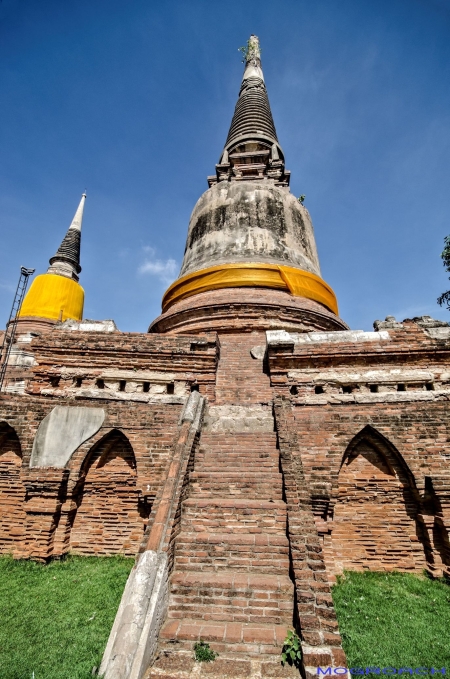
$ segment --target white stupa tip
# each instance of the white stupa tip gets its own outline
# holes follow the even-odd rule
[[[259,41],[258,37],[252,34],[247,43],[247,47],[245,55],[245,62],[246,64],[243,79],[244,80],[251,78],[258,78],[264,81],[264,76],[261,67],[260,55],[261,56]]]
[[[82,195],[79,205],[69,228],[74,229],[81,231],[83,216],[84,207],[86,196],[86,189]]]

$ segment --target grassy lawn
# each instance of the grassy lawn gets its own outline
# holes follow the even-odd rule
[[[135,559],[119,557],[71,557],[45,566],[27,561],[15,561],[9,556],[0,557],[0,679],[31,679],[33,671],[35,679],[91,679],[93,666],[98,666],[113,622],[127,577]]]
[[[27,561],[16,561],[6,556],[0,558],[0,679],[31,679],[33,671],[35,679],[91,679],[93,667],[99,665],[125,583],[135,560],[121,557],[71,557],[45,566]],[[411,667],[446,668],[450,675],[450,586],[442,581],[433,581],[425,577],[398,573],[352,573],[345,574],[333,589],[333,596],[349,667]]]
[[[360,573],[353,572],[345,574],[333,588],[333,596],[349,668],[372,667],[416,668],[421,667],[447,668],[447,674],[450,674],[450,586],[443,581],[431,580],[426,577],[402,573]]]

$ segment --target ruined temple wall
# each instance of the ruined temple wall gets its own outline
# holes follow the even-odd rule
[[[12,517],[5,524],[4,551],[13,548],[18,555],[46,558],[74,550],[84,554],[137,553],[151,508],[166,478],[179,430],[180,415],[192,387],[207,397],[211,408],[228,409],[231,420],[238,410],[250,435],[256,407],[270,409],[274,397],[287,397],[293,413],[287,432],[275,421],[278,436],[296,437],[292,454],[301,457],[307,487],[330,575],[352,568],[449,571],[450,559],[447,531],[450,524],[449,420],[448,411],[449,353],[446,338],[434,338],[417,324],[410,323],[385,333],[368,333],[362,338],[352,333],[333,333],[308,342],[308,335],[297,336],[293,342],[286,332],[275,345],[260,332],[182,337],[157,335],[80,333],[55,331],[32,341],[36,364],[27,394],[0,396],[0,422],[17,434],[20,455],[4,442],[0,507]],[[100,427],[83,441],[62,465],[30,466],[32,448],[40,423],[58,406],[69,411],[82,407],[105,415]],[[20,510],[12,515],[10,509],[23,496]]]
[[[202,336],[170,337],[165,335],[136,333],[98,333],[61,331],[56,330],[35,339],[31,344],[36,362],[33,372],[33,377],[27,389],[29,393],[60,397],[107,399],[147,402],[153,398],[169,398],[166,402],[171,403],[171,397],[186,398],[193,386],[210,398],[214,399],[215,373],[218,349],[215,333]]]
[[[393,404],[387,403],[358,404],[336,406],[314,407],[294,406],[294,416],[306,478],[311,487],[316,483],[327,483],[331,489],[335,487],[345,453],[353,438],[368,426],[373,428],[382,435],[398,450],[414,476],[417,487],[423,490],[426,475],[437,479],[449,471],[450,451],[450,413],[447,400],[423,403],[407,402]]]
[[[70,548],[83,553],[105,554],[122,552],[137,553],[152,505],[164,481],[178,427],[178,421],[184,404],[113,403],[106,401],[59,399],[36,397],[1,396],[0,401],[1,424],[8,424],[17,435],[22,454],[22,462],[17,479],[18,488],[0,494],[0,515],[9,513],[11,497],[22,492],[25,521],[23,525],[23,516],[18,518],[17,536],[12,549],[16,556],[32,556],[43,559],[66,552]],[[105,410],[105,419],[97,433],[81,444],[64,467],[30,467],[31,452],[39,425],[55,406],[98,408]],[[123,510],[129,504],[135,527],[132,546],[126,535],[123,542],[104,538],[104,534],[124,533],[120,526],[127,523]],[[90,458],[103,444],[105,454],[102,460],[97,460],[95,471]],[[76,521],[77,539],[71,544],[71,528]],[[2,541],[4,551],[11,551],[11,539]],[[128,454],[124,456],[123,447],[128,446]],[[122,440],[116,441],[118,434]]]
[[[35,338],[29,345],[34,362],[24,394],[0,394],[0,549],[18,556],[46,559],[64,554],[69,550],[84,554],[138,553],[154,502],[163,486],[179,432],[180,416],[192,388],[214,399],[218,347],[216,335],[180,338],[134,333],[73,331],[56,328]]]
[[[440,548],[443,536],[439,527],[448,528],[450,516],[450,418],[447,402],[419,404],[415,403],[358,405],[320,408],[294,407],[294,415],[301,459],[312,498],[317,527],[328,550],[329,569],[332,573],[341,572],[343,568],[397,569],[420,571],[427,566],[427,551],[433,551],[433,543],[439,553],[428,559],[431,565],[442,568],[441,560],[448,567],[448,554]],[[358,448],[355,441],[358,437],[362,439]]]
[[[268,360],[274,393],[292,402],[294,433],[298,442],[296,455],[301,458],[318,530],[331,578],[345,569],[406,570],[419,572],[425,568],[438,575],[450,572],[450,547],[448,537],[450,521],[450,421],[448,405],[450,372],[449,327],[424,327],[417,323],[410,322],[403,324],[391,323],[389,328],[375,333],[349,332],[298,337],[278,334],[269,345]]]

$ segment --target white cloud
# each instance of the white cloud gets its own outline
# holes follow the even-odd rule
[[[142,249],[147,255],[143,263],[138,268],[138,273],[142,275],[150,275],[155,276],[166,285],[168,285],[176,278],[178,271],[178,266],[176,260],[170,258],[163,260],[157,257],[155,249],[150,246],[144,246]]]

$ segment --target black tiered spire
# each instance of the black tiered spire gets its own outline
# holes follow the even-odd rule
[[[257,37],[252,34],[245,49],[245,69],[237,103],[220,163],[216,167],[216,176],[207,178],[210,186],[217,182],[269,178],[274,180],[277,185],[288,186],[290,173],[284,170],[284,153],[279,145],[261,65],[259,42]]]
[[[86,193],[82,193],[81,200],[71,224],[64,238],[55,255],[49,261],[51,266],[48,271],[68,276],[78,280],[77,274],[81,273],[80,258],[81,230]]]

